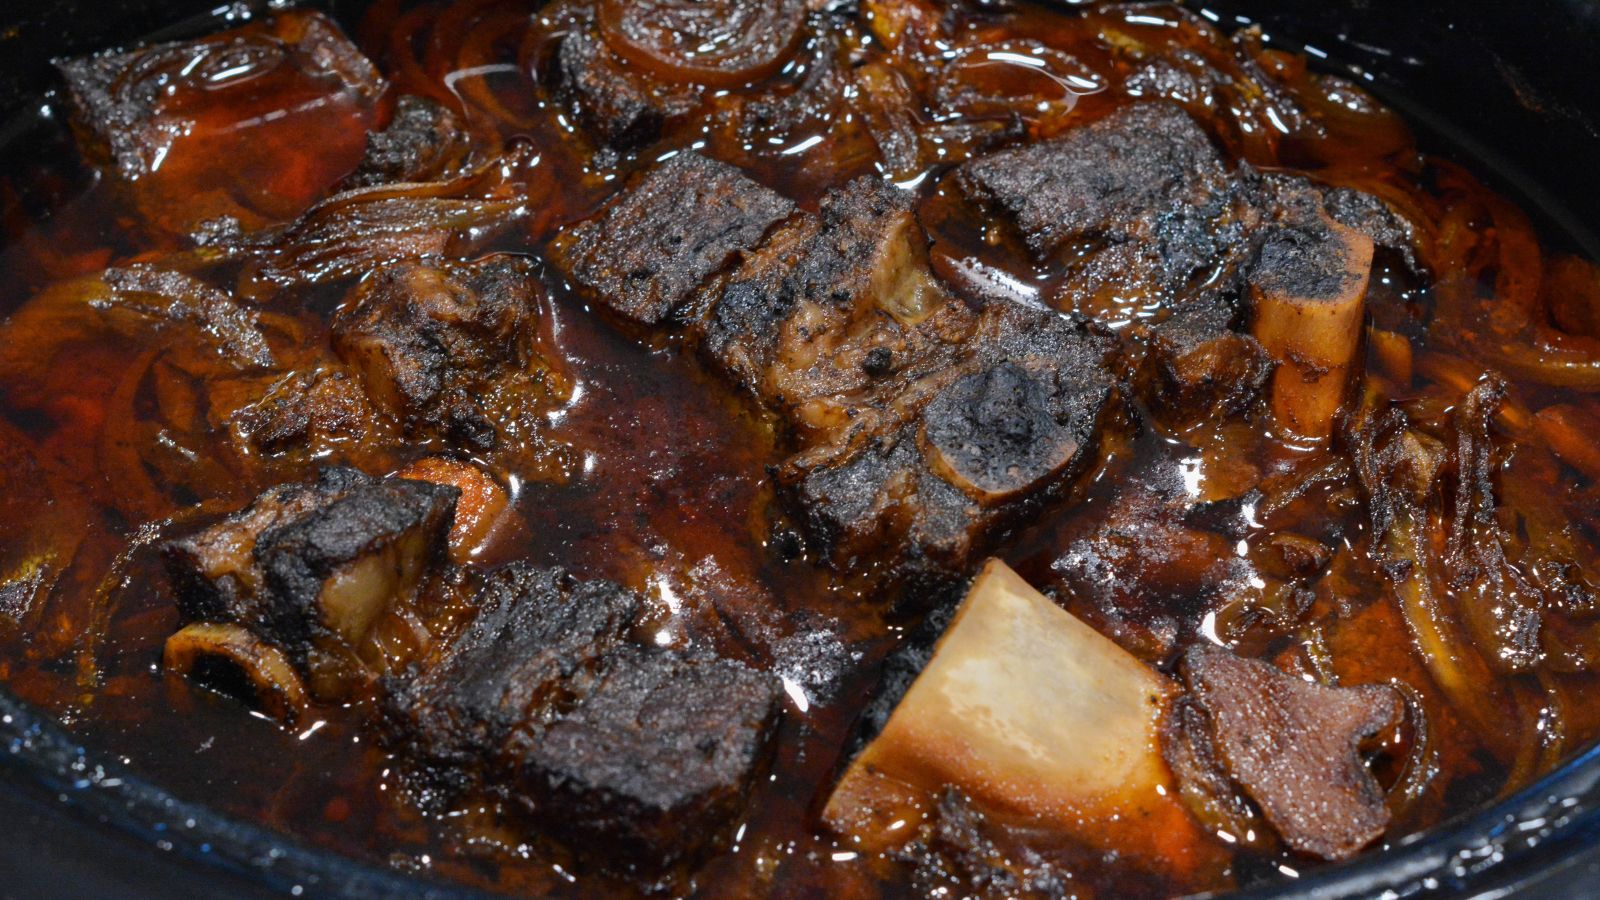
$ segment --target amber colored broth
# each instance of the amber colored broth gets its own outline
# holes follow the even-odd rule
[[[815,811],[854,740],[854,723],[876,682],[880,663],[915,625],[924,600],[873,587],[873,573],[835,573],[814,559],[783,560],[773,536],[791,527],[775,504],[765,470],[787,456],[777,426],[665,335],[644,336],[609,325],[547,276],[555,334],[582,397],[541,436],[571,479],[553,482],[546,467],[523,473],[514,501],[528,525],[485,553],[484,563],[523,558],[621,582],[653,597],[667,642],[698,638],[770,669],[792,663],[774,637],[800,620],[838,634],[847,660],[832,686],[788,707],[770,778],[758,785],[736,842],[676,888],[714,896],[890,896],[908,892],[903,865],[857,856],[819,827]],[[578,896],[633,892],[635,884],[599,874],[570,875],[575,866],[558,848],[495,831],[482,811],[431,820],[404,801],[394,766],[365,727],[366,707],[321,708],[291,731],[159,670],[160,646],[179,623],[148,544],[133,550],[103,610],[91,603],[95,588],[149,517],[165,535],[240,505],[271,484],[308,475],[308,465],[258,458],[242,473],[202,467],[151,516],[135,517],[116,501],[128,474],[108,466],[100,431],[111,416],[122,373],[160,341],[147,338],[79,341],[57,360],[48,385],[0,385],[0,439],[20,434],[43,462],[40,478],[7,478],[8,507],[50,524],[55,507],[82,510],[80,551],[45,610],[25,629],[0,629],[0,678],[19,695],[53,712],[89,745],[172,792],[355,858],[490,889]],[[1232,423],[1185,433],[1114,434],[1075,497],[1004,543],[1003,557],[1073,610],[1148,658],[1162,628],[1190,641],[1215,624],[1215,587],[1174,564],[1142,563],[1152,583],[1125,594],[1073,581],[1058,562],[1118,510],[1138,507],[1153,489],[1187,484],[1224,493],[1231,481],[1308,467],[1320,451],[1291,449],[1265,430]],[[12,163],[1,182],[0,311],[10,314],[51,283],[176,248],[77,156],[57,110],[4,150]],[[1441,772],[1422,799],[1406,807],[1385,838],[1391,842],[1469,809],[1507,789],[1508,753],[1534,723],[1505,720],[1506,735],[1488,741],[1431,690],[1384,582],[1360,568],[1314,587],[1333,668],[1346,684],[1401,678],[1418,685],[1435,731]],[[479,80],[518,120],[495,120],[468,99],[485,140],[530,139],[542,152],[538,173],[549,196],[533,237],[504,240],[505,249],[532,253],[556,226],[586,216],[638,162],[598,169],[556,104],[534,103],[527,75],[514,66],[524,47],[512,34],[487,45],[497,72]],[[1361,130],[1315,145],[1245,136],[1229,149],[1260,166],[1308,166],[1333,183],[1395,182],[1426,194],[1433,172],[1371,155]],[[724,134],[668,135],[665,147],[699,137],[717,154],[804,201],[872,166],[870,158],[832,168],[829,140],[785,156],[812,135],[796,135],[787,147],[746,147]],[[1114,82],[1123,70],[1097,33],[1109,20],[1028,7],[990,17],[996,34],[1045,40]],[[1305,871],[1306,860],[1242,852],[1213,882],[1179,885],[1092,865],[1080,874],[1085,893],[1172,893],[1278,879],[1278,864]],[[978,224],[945,214],[938,166],[919,179],[923,218],[952,258],[975,258],[1017,271],[1017,260],[988,245]],[[1418,352],[1431,347],[1424,324],[1435,298],[1390,261],[1374,281],[1374,318],[1414,334]],[[1259,527],[1338,537],[1358,554],[1366,541],[1359,508],[1335,518],[1297,504]],[[1580,702],[1596,685],[1590,675],[1560,676],[1567,735],[1548,760],[1586,744],[1600,727],[1600,712]],[[1240,649],[1293,665],[1305,631],[1252,631]],[[374,472],[394,471],[428,447],[347,447],[343,459]],[[275,307],[320,340],[333,298],[310,291],[297,306]],[[1078,97],[1074,116],[1091,119],[1125,100],[1115,88]],[[1517,395],[1532,408],[1586,396],[1522,383]],[[1550,492],[1583,488],[1573,472],[1557,467],[1547,474]],[[1032,269],[1024,279],[1047,297],[1061,273]],[[1101,310],[1118,327],[1136,327],[1143,313],[1133,308]],[[1421,374],[1403,393],[1426,398],[1439,384]],[[1124,22],[1124,32],[1154,39],[1164,26]],[[384,34],[379,19],[351,33]],[[421,90],[416,77],[399,76],[400,89]],[[203,498],[207,511],[197,519],[188,507]],[[376,54],[391,75],[398,61]]]

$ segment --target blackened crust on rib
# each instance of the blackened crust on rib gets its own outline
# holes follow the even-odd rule
[[[1307,223],[1273,228],[1263,239],[1250,274],[1252,284],[1269,295],[1313,299],[1332,299],[1345,294],[1351,281],[1357,277],[1350,272],[1346,261],[1347,251],[1343,240],[1323,223]]]
[[[457,792],[478,778],[515,764],[546,724],[568,707],[593,675],[602,658],[622,643],[640,607],[637,595],[604,581],[579,582],[561,570],[541,570],[519,562],[490,575],[475,600],[478,611],[471,624],[452,641],[441,660],[425,671],[388,680],[384,724],[392,744],[417,767],[424,781],[447,794]]]
[[[966,163],[957,172],[958,183],[970,197],[1011,217],[1031,251],[1043,258],[1080,239],[1118,242],[1134,238],[1159,239],[1178,252],[1201,231],[1210,231],[1208,222],[1220,209],[1228,178],[1221,159],[1204,131],[1179,107],[1164,101],[1137,104],[1050,141],[1004,150]]]
[[[286,651],[298,662],[303,661],[313,641],[326,635],[325,611],[319,601],[327,584],[346,566],[394,547],[396,563],[420,578],[445,566],[445,547],[459,493],[454,487],[401,479],[375,479],[353,468],[327,467],[314,482],[281,485],[265,491],[250,506],[195,536],[166,543],[163,552],[178,608],[185,622],[237,623]]]
[[[911,561],[923,560],[943,568],[960,568],[984,550],[993,534],[1049,500],[1090,456],[1111,397],[1113,380],[1105,364],[1112,343],[1057,313],[1015,309],[995,314],[974,339],[974,354],[959,364],[965,375],[950,381],[903,425],[866,441],[844,458],[792,473],[787,491],[815,534],[842,559],[895,548]]]
[[[265,531],[257,539],[253,553],[265,577],[274,617],[288,628],[319,623],[318,599],[326,583],[344,567],[416,532],[426,534],[424,569],[443,565],[445,542],[460,493],[457,488],[423,481],[389,479],[358,486],[313,513]],[[296,635],[282,635],[284,642],[293,647]]]
[[[1025,490],[1059,469],[1072,459],[1078,448],[1077,438],[1057,418],[1047,384],[1008,360],[992,368],[964,377],[937,396],[925,410],[923,435],[930,456],[937,459],[942,475],[981,498],[1009,496]]]
[[[574,711],[549,727],[526,759],[524,775],[535,808],[555,818],[570,837],[614,859],[638,858],[647,867],[668,865],[717,837],[742,810],[750,787],[763,762],[778,713],[780,692],[773,679],[730,660],[692,658],[656,649],[629,648],[612,656],[597,684]]]
[[[178,610],[184,621],[238,622],[257,629],[270,630],[257,599],[251,592],[259,574],[247,571],[255,565],[251,551],[261,533],[328,503],[352,489],[369,484],[372,479],[357,470],[343,467],[323,468],[315,482],[279,485],[264,492],[248,507],[200,534],[166,543],[162,549]]]
[[[886,239],[904,231],[911,213],[912,197],[875,178],[864,177],[824,196],[817,215],[800,217],[781,229],[721,284],[714,286],[715,301],[705,326],[705,346],[711,356],[739,381],[752,388],[777,353],[781,326],[802,303],[814,303],[821,307],[848,308],[868,298]]]
[[[551,259],[583,295],[645,325],[658,323],[683,304],[703,281],[726,264],[739,251],[754,247],[771,227],[791,214],[794,208],[789,200],[749,179],[736,168],[686,150],[657,167],[595,217],[564,231],[552,245]]]
[[[1361,744],[1400,722],[1404,708],[1398,692],[1386,685],[1328,687],[1290,675],[1261,660],[1241,658],[1222,648],[1197,645],[1186,654],[1182,667],[1193,701],[1210,718],[1215,749],[1226,774],[1248,794],[1291,849],[1330,860],[1349,858],[1383,833],[1391,818],[1381,790],[1360,756]]]
[[[425,801],[436,807],[486,794],[530,815],[530,824],[569,843],[585,859],[652,873],[694,854],[719,838],[738,815],[768,753],[782,693],[775,679],[737,662],[629,642],[642,600],[611,582],[579,582],[560,570],[540,570],[519,562],[490,575],[476,597],[477,615],[430,665],[384,680],[383,725],[386,742],[407,764],[406,770]]]
[[[1415,228],[1377,197],[1348,187],[1339,187],[1327,191],[1324,198],[1326,212],[1336,222],[1364,233],[1379,246],[1398,252],[1414,272],[1420,270],[1415,248],[1416,241]]]

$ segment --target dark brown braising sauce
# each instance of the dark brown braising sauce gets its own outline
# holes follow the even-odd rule
[[[1169,672],[1183,646],[1208,638],[1296,671],[1355,684],[1401,680],[1428,726],[1396,731],[1372,759],[1395,816],[1384,840],[1395,840],[1528,782],[1600,732],[1591,663],[1600,662],[1595,600],[1598,461],[1581,423],[1600,423],[1600,274],[1590,264],[1540,245],[1524,215],[1451,162],[1419,154],[1404,124],[1359,89],[1308,70],[1305,60],[1166,5],[1059,10],[885,2],[823,20],[758,87],[720,86],[641,150],[601,150],[544,86],[572,8],[485,0],[406,7],[380,0],[363,21],[344,23],[392,85],[375,107],[320,108],[306,127],[360,133],[379,126],[399,93],[433,97],[463,118],[479,161],[525,149],[507,182],[523,208],[510,229],[456,241],[452,256],[500,250],[537,257],[558,228],[588,216],[637,169],[691,144],[805,205],[859,174],[878,174],[916,193],[935,272],[955,287],[1082,311],[1137,344],[1164,298],[1073,289],[1066,262],[1038,265],[958,199],[947,173],[1002,127],[1039,140],[1102,117],[1137,96],[1166,96],[1186,106],[1235,162],[1373,193],[1415,225],[1419,275],[1395,252],[1381,252],[1371,281],[1363,390],[1369,410],[1393,402],[1417,425],[1440,435],[1487,369],[1511,382],[1494,420],[1500,523],[1511,532],[1528,579],[1567,586],[1568,603],[1541,608],[1547,651],[1538,663],[1504,672],[1480,646],[1469,661],[1420,657],[1408,619],[1425,613],[1380,565],[1346,441],[1293,442],[1258,416],[1175,425],[1134,395],[1071,496],[1001,542],[999,553],[1026,578],[1139,657]],[[268,486],[311,477],[317,462],[340,462],[380,475],[444,449],[440,439],[332,441],[322,456],[239,453],[195,412],[201,375],[223,363],[188,346],[178,325],[96,326],[63,285],[106,268],[197,252],[181,222],[207,217],[203,202],[128,192],[78,159],[57,113],[12,147],[0,191],[0,311],[10,317],[0,350],[1,576],[53,579],[47,598],[0,608],[0,680],[138,773],[182,796],[375,863],[494,889],[581,896],[637,890],[636,882],[582,870],[562,849],[499,825],[490,808],[421,815],[367,725],[369,704],[316,708],[291,730],[160,670],[161,644],[180,624],[152,546],[243,506]],[[540,323],[564,364],[572,399],[479,460],[509,483],[521,521],[480,553],[475,566],[524,559],[643,591],[660,644],[702,643],[784,677],[789,698],[770,775],[758,783],[734,844],[671,886],[709,896],[881,896],[933,889],[904,862],[858,855],[819,825],[817,813],[856,740],[854,722],[876,687],[882,662],[914,628],[938,586],[903,590],[882,570],[835,571],[817,559],[775,500],[769,469],[790,455],[779,423],[705,367],[671,330],[621,327],[580,303],[546,270],[552,300]],[[258,311],[273,353],[303,370],[330,351],[327,320],[346,286],[278,287],[237,261],[198,270]],[[280,224],[331,190],[356,157],[259,116],[258,151],[230,172],[241,186],[272,177],[298,207],[242,229]],[[1064,891],[1178,893],[1252,883],[1313,864],[1281,851],[1236,849],[1225,868],[1171,883],[1100,860],[1081,859]],[[852,101],[763,120],[748,108],[830,76],[827,65],[854,72]],[[1333,550],[1310,579],[1284,563],[1282,534],[1310,537]],[[943,112],[896,119],[895,91],[935,91],[938,78],[953,99]],[[266,75],[247,98],[257,112],[301,100]],[[1466,696],[1436,686],[1454,667],[1494,677]],[[1235,525],[1213,529],[1190,508],[1211,499]],[[312,160],[287,174],[263,160]]]

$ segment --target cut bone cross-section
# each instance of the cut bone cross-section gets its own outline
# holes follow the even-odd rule
[[[826,805],[824,821],[865,851],[885,850],[918,837],[918,828],[944,791],[954,787],[986,814],[1024,819],[1058,831],[1093,849],[1118,852],[1152,870],[1183,871],[1204,863],[1206,854],[1196,824],[1175,800],[1172,779],[1159,751],[1159,724],[1177,688],[1169,681],[1039,593],[1000,561],[990,561],[977,579],[926,668],[909,689],[879,735],[855,758]]]

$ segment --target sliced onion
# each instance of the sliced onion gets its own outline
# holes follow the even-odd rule
[[[717,88],[731,88],[751,84],[776,74],[797,50],[803,33],[804,5],[797,0],[599,0],[598,21],[606,44],[621,57],[659,77]]]

